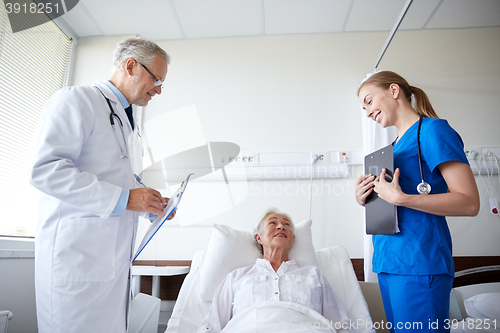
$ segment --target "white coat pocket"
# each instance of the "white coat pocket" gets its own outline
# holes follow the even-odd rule
[[[84,218],[60,220],[55,238],[53,257],[53,284],[87,282],[104,282],[112,280],[115,276],[115,251],[120,217],[112,217],[105,220],[101,218]]]

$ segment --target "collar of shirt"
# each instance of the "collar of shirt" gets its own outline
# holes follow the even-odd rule
[[[113,92],[116,96],[120,102],[120,103],[125,110],[130,105],[127,100],[126,98],[121,91],[112,84],[109,80],[106,80],[102,82],[107,85]]]
[[[272,273],[274,273],[280,275],[284,274],[284,273],[290,269],[298,267],[297,266],[295,259],[294,261],[293,259],[282,263],[278,270],[279,271],[274,271],[274,270],[271,265],[269,260],[260,258],[259,257],[256,261],[256,265],[257,265],[264,268]]]

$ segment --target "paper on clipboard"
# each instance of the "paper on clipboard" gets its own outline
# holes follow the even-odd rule
[[[138,248],[133,258],[132,262],[136,260],[136,259],[149,242],[175,209],[178,205],[181,199],[191,175],[194,173],[191,173],[181,184],[174,194],[172,195],[163,211],[165,215],[163,216],[159,216],[151,223]]]

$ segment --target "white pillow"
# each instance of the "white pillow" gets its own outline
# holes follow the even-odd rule
[[[206,301],[211,301],[215,291],[227,274],[237,268],[243,267],[254,264],[257,258],[261,258],[262,255],[256,244],[254,237],[250,232],[235,230],[226,225],[215,224],[205,257],[204,263],[200,270],[201,298]],[[307,266],[309,265],[318,266],[318,262],[313,244],[312,245],[311,226],[312,220],[307,220],[295,225],[295,237],[294,242],[289,254],[289,259],[295,259],[299,266]]]
[[[464,305],[468,316],[475,318],[488,318],[494,320],[500,320],[500,291],[495,293],[485,293],[476,295],[471,297],[464,301]]]

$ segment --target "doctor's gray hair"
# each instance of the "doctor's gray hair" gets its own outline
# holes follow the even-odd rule
[[[295,239],[295,226],[289,214],[282,212],[275,208],[269,208],[256,223],[253,230],[254,240],[255,238],[257,248],[263,253],[263,249],[261,244],[256,240],[255,236],[261,234],[264,223],[264,222],[269,215],[274,214],[278,214],[283,215],[288,218],[291,224],[292,231]]]
[[[137,37],[124,40],[117,44],[117,46],[113,54],[113,72],[120,70],[128,59],[133,59],[147,66],[153,65],[156,55],[160,55],[166,60],[167,64],[170,64],[170,56],[159,46],[156,43]]]

